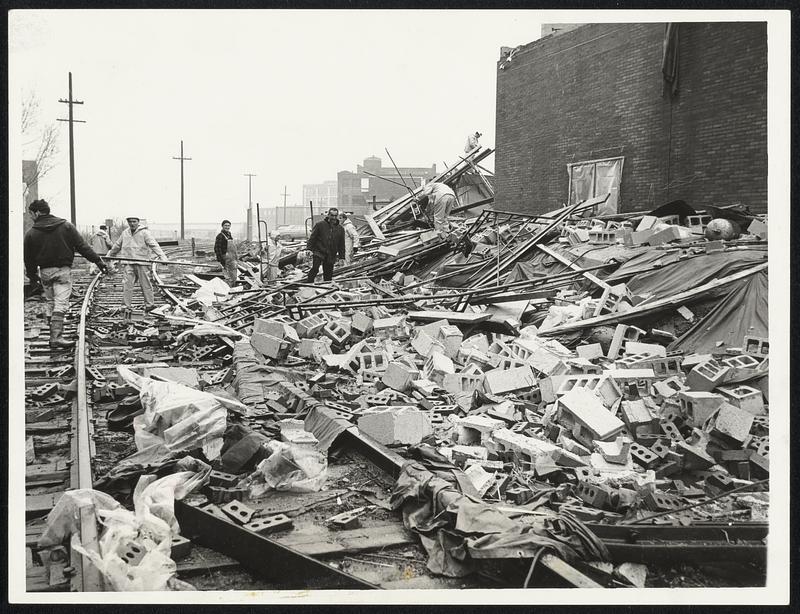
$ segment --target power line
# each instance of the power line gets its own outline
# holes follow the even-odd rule
[[[82,120],[75,120],[73,117],[73,105],[77,104],[82,105],[83,101],[74,100],[72,92],[72,73],[68,72],[68,99],[59,99],[58,102],[68,104],[68,119],[57,119],[57,121],[67,121],[69,124],[69,156],[70,178],[70,195],[71,217],[71,224],[76,225],[75,177],[73,123],[87,123]]]
[[[185,237],[184,210],[184,160],[193,160],[191,158],[184,157],[184,152],[183,139],[180,142],[180,157],[173,157],[174,160],[180,160],[180,212],[181,216],[180,227],[180,237],[182,241]]]

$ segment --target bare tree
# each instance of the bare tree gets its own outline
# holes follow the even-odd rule
[[[44,124],[40,128],[40,108],[39,101],[35,93],[31,92],[22,99],[21,129],[24,141],[24,146],[33,152],[35,146],[35,154],[34,159],[36,172],[24,177],[24,195],[26,195],[30,187],[44,177],[56,165],[56,157],[59,151],[58,146],[59,126],[56,122]]]

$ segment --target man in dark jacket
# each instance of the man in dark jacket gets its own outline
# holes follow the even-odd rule
[[[229,283],[232,287],[236,285],[238,278],[238,253],[235,242],[230,231],[232,223],[228,220],[223,220],[221,232],[216,237],[214,250],[218,262],[222,265]]]
[[[345,244],[344,231],[338,220],[338,208],[330,208],[325,219],[317,223],[312,230],[307,242],[307,250],[311,251],[313,255],[312,265],[307,278],[307,283],[314,283],[321,264],[323,271],[323,279],[329,282],[332,278],[334,266],[337,260],[343,260],[345,256]]]
[[[40,199],[32,202],[28,207],[35,222],[24,238],[24,261],[27,275],[32,284],[41,280],[46,301],[45,309],[50,322],[50,347],[54,349],[71,347],[73,344],[62,338],[64,315],[68,307],[72,288],[71,269],[76,251],[95,264],[105,274],[108,268],[99,255],[90,247],[72,224],[65,220],[51,215],[48,203]]]

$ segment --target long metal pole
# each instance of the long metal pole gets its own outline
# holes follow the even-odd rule
[[[71,224],[76,225],[76,209],[75,186],[74,146],[73,129],[73,112],[72,75],[69,71],[69,92],[68,92],[70,104],[68,105],[69,109],[69,153],[70,175],[70,193],[71,215]]]
[[[257,224],[258,238],[258,245],[259,267],[259,280],[263,280],[263,271],[262,248],[262,244],[260,222],[260,204],[256,203]],[[269,261],[269,246],[268,248],[268,263]]]

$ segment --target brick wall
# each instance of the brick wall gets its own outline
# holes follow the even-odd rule
[[[766,25],[762,23],[682,23],[679,27],[679,93],[673,98],[662,96],[661,60],[664,24],[590,24],[563,34],[536,41],[517,50],[502,70],[504,59],[498,61],[496,129],[496,208],[535,213],[553,209],[568,199],[567,163],[621,156],[625,157],[620,194],[620,211],[646,210],[678,198],[699,209],[708,204],[747,203],[754,212],[767,212]]]

